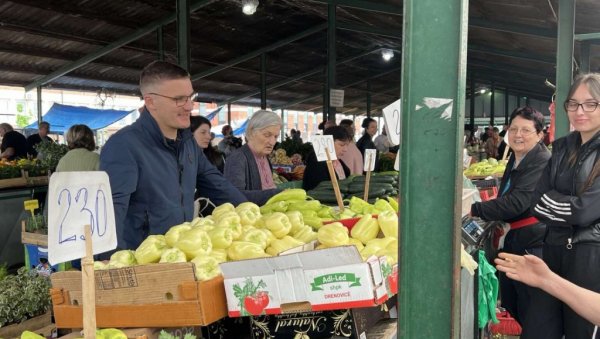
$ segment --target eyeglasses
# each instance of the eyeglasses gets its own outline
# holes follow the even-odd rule
[[[185,105],[188,101],[194,102],[197,98],[198,97],[198,93],[194,93],[188,96],[184,96],[172,97],[156,93],[149,93],[147,94],[155,95],[173,100],[175,103],[177,107],[181,107]]]
[[[520,132],[522,136],[528,136],[537,131],[533,130],[532,130],[524,128],[518,129],[520,128],[511,127],[513,128],[509,128],[508,131],[511,134],[516,135]]]
[[[576,112],[580,106],[581,106],[584,112],[589,112],[587,113],[593,112],[595,111],[599,104],[598,102],[590,102],[578,103],[575,101],[569,100],[564,103],[564,107],[566,111],[572,112]]]

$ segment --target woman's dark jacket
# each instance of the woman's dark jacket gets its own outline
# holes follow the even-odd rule
[[[316,187],[321,181],[331,180],[327,166],[326,161],[318,162],[314,151],[312,151],[307,158],[306,162],[306,166],[303,179],[302,188],[306,190],[310,190]],[[342,165],[346,177],[350,176],[350,172],[349,168],[345,165],[343,161],[339,160]],[[336,172],[336,178],[338,177]]]
[[[504,221],[510,223],[531,217],[531,203],[537,183],[551,156],[551,154],[544,144],[538,143],[531,149],[521,161],[517,168],[514,168],[515,158],[514,152],[510,157],[505,170],[498,192],[498,198],[484,202],[478,202],[471,205],[471,215],[479,217],[487,221]],[[528,243],[526,247],[540,246],[542,242],[545,231],[545,227],[539,224],[529,226]]]
[[[600,132],[582,146],[579,132],[573,132],[567,136],[559,139],[552,144],[552,157],[537,186],[532,207],[534,215],[548,225],[549,231],[544,242],[550,245],[561,245],[571,243],[596,243],[600,245],[600,179],[596,178],[590,187],[584,187],[600,152]],[[577,149],[574,165],[570,163],[569,158],[571,151]]]

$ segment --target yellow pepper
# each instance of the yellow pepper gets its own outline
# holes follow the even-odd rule
[[[274,256],[282,252],[286,251],[295,247],[302,246],[304,243],[286,234],[282,239],[277,239],[273,241],[269,247],[268,246],[265,252],[273,256]]]
[[[354,238],[349,238],[349,244],[352,245],[356,246],[359,252],[364,248],[364,247],[363,243],[359,240]]]
[[[378,213],[385,211],[389,211],[394,212],[394,210],[393,208],[387,200],[383,199],[377,198],[374,204],[373,203],[374,208],[378,211]]]
[[[351,236],[356,239],[360,240],[364,245],[370,240],[376,238],[379,231],[379,226],[376,219],[375,219],[370,215],[365,215],[354,225],[351,231]]]
[[[227,212],[222,214],[218,220],[216,226],[218,228],[228,228],[232,230],[232,234],[233,240],[238,240],[241,235],[242,231],[242,227],[240,217],[234,212]]]
[[[163,251],[167,249],[167,244],[164,235],[150,235],[143,241],[135,251],[135,256],[137,263],[141,265],[151,263],[155,263],[159,261]]]
[[[387,197],[388,201],[396,213],[399,211],[399,205],[397,200],[396,199],[396,198],[391,197]]]
[[[231,228],[222,227],[218,227],[208,231],[208,235],[209,235],[214,249],[224,249],[228,248],[231,244],[233,240],[233,232]]]
[[[387,237],[393,237],[398,238],[398,227],[399,223],[398,220],[398,216],[396,212],[390,211],[384,211],[378,214],[378,223],[383,233]]]
[[[221,269],[220,271],[219,263],[216,258],[206,255],[201,255],[191,260],[195,265],[195,273],[197,280],[202,281],[211,279],[221,274]]]
[[[267,233],[260,229],[253,229],[243,233],[240,239],[242,241],[246,241],[255,243],[259,245],[264,250],[267,246],[268,241],[268,237]]]
[[[302,201],[294,203],[290,203],[287,210],[290,211],[299,211],[306,210],[319,211],[321,207],[321,203],[317,200],[310,200],[306,201]]]
[[[242,225],[253,225],[260,219],[261,215],[259,206],[251,202],[244,202],[235,208],[236,213],[240,216],[240,220]]]
[[[266,204],[271,204],[276,202],[292,200],[306,200],[307,195],[305,190],[301,189],[287,189],[273,196],[268,200]]]
[[[171,263],[186,262],[187,260],[186,254],[184,252],[177,248],[169,248],[163,252],[159,261],[159,263]]]
[[[288,217],[284,214],[280,212],[276,212],[268,216],[265,220],[265,224],[266,228],[270,230],[276,238],[281,238],[288,234],[291,230],[292,226]]]
[[[209,255],[217,260],[218,263],[226,262],[227,260],[227,249],[213,249]]]
[[[199,228],[193,228],[188,231],[184,232],[179,239],[174,245],[185,253],[188,260],[190,260],[200,255],[207,255],[211,252],[212,248],[212,243],[210,237],[207,232]]]
[[[339,222],[335,222],[333,223],[324,225],[320,227],[317,233],[319,242],[329,247],[340,246],[348,244],[349,238],[348,233],[348,229]]]
[[[223,204],[218,206],[213,210],[212,215],[213,219],[217,221],[221,215],[221,214],[229,212],[235,212],[235,207],[230,203],[225,203]]]
[[[265,252],[263,248],[259,245],[255,243],[246,241],[234,241],[231,245],[227,250],[227,254],[229,259],[234,261],[238,260],[258,258],[269,256]]]
[[[269,214],[275,212],[283,212],[287,211],[289,203],[290,202],[284,201],[280,201],[273,203],[264,205],[260,207],[260,211],[262,215]]]
[[[317,234],[310,226],[306,225],[298,229],[294,234],[293,232],[293,237],[300,241],[304,243],[308,243],[317,239]]]
[[[181,235],[183,233],[191,229],[192,227],[190,224],[186,223],[178,225],[176,225],[171,227],[165,234],[165,239],[168,246],[173,247]]]
[[[289,211],[285,213],[289,220],[292,226],[290,233],[295,234],[300,228],[304,227],[304,221],[302,213],[298,211]]]

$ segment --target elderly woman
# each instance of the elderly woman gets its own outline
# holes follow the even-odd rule
[[[260,205],[264,204],[270,197],[281,191],[274,183],[272,175],[272,168],[267,156],[272,152],[277,140],[282,124],[280,117],[274,112],[263,110],[259,110],[253,114],[247,125],[246,134],[247,143],[240,148],[232,152],[227,158],[225,165],[224,176],[247,197],[248,200]]]
[[[508,162],[500,184],[498,197],[492,200],[474,203],[471,207],[471,214],[487,221],[502,221],[510,223],[510,229],[505,238],[503,251],[514,254],[521,255],[528,253],[536,255],[541,257],[543,240],[546,226],[533,217],[530,207],[537,183],[551,156],[550,152],[541,141],[543,137],[544,118],[541,113],[530,107],[522,107],[513,111],[509,120],[508,136],[509,144],[513,152]],[[531,299],[532,289],[521,283],[508,279],[505,274],[500,274],[500,287],[502,304],[521,325],[525,324],[528,318]],[[493,139],[489,137],[488,142]]]
[[[324,135],[332,135],[334,140],[334,146],[336,155],[339,160],[334,160],[332,161],[337,180],[338,179],[344,179],[350,175],[351,171],[342,160],[344,155],[347,153],[348,148],[351,143],[351,138],[346,127],[340,126],[334,126],[326,129],[325,128]],[[310,190],[316,187],[320,182],[324,181],[331,180],[326,162],[324,161],[319,162],[314,151],[312,151],[307,158],[302,187],[306,190]]]
[[[94,152],[95,148],[94,134],[88,126],[81,124],[70,126],[65,137],[68,147],[70,150],[60,159],[56,169],[57,172],[66,171],[97,171],[99,167],[99,155]]]

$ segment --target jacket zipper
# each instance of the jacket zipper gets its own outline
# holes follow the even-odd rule
[[[568,242],[566,246],[566,248],[570,250],[570,248],[571,250],[573,246],[572,243],[572,238],[568,238],[567,240]]]

